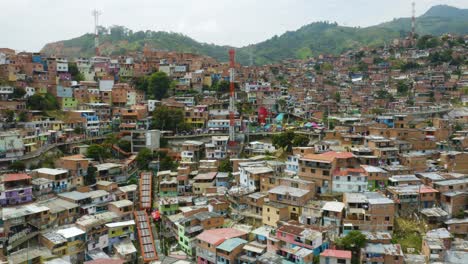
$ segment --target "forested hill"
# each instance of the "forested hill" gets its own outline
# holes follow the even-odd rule
[[[328,53],[337,54],[347,50],[367,45],[380,45],[397,37],[406,36],[411,29],[411,18],[399,18],[378,25],[364,28],[339,26],[335,23],[317,22],[306,25],[294,31],[289,31],[279,36],[275,36],[265,41],[237,49],[237,60],[244,64],[252,62],[256,64],[263,64],[275,62],[289,58],[304,58],[322,53]],[[100,49],[104,55],[117,55],[132,51],[141,51],[146,44],[155,49],[183,52],[189,52],[211,56],[221,61],[227,61],[227,51],[230,47],[204,43],[199,42],[187,36],[177,33],[146,31],[134,32],[122,26],[113,26],[109,28],[100,28]],[[444,5],[433,7],[417,19],[416,30],[419,35],[429,34],[434,35],[440,35],[445,33],[468,34],[468,9],[460,9]],[[40,51],[46,54],[64,55],[69,57],[90,56],[94,55],[94,37],[91,33],[75,38],[48,44]]]

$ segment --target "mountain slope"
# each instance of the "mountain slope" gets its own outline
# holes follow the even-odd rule
[[[366,45],[380,45],[395,38],[407,35],[411,28],[411,18],[399,18],[392,21],[365,28],[339,26],[335,23],[317,22],[302,27],[295,31],[290,31],[279,36],[275,36],[262,42],[237,49],[236,59],[243,64],[247,64],[252,61],[256,64],[262,64],[274,62],[289,58],[304,58],[322,53],[338,54],[344,51]],[[227,51],[230,47],[211,44],[201,43],[187,36],[176,33],[145,31],[133,32],[121,26],[115,26],[108,29],[102,29],[106,32],[100,35],[100,48],[103,54],[116,55],[131,51],[141,51],[146,44],[155,49],[197,53],[210,56],[222,61],[228,60]],[[468,34],[468,9],[460,9],[443,5],[431,7],[424,15],[417,18],[416,30],[419,35],[429,34],[434,35],[440,35],[445,33]],[[94,54],[94,38],[92,34],[86,34],[77,38],[48,44],[41,50],[46,54],[57,54],[71,57],[90,56]]]
[[[440,35],[445,33],[468,34],[468,9],[460,9],[444,5],[439,5],[431,8],[424,14],[416,19],[416,32],[420,35],[430,34],[431,35]],[[373,27],[389,29],[400,32],[409,32],[411,29],[411,18],[399,18],[392,21],[380,24]]]

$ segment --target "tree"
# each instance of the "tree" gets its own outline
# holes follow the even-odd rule
[[[176,168],[176,164],[171,157],[166,155],[161,159],[160,160],[160,165],[159,163],[160,170],[172,170]]]
[[[347,235],[342,238],[337,240],[336,242],[337,246],[346,250],[350,250],[362,248],[366,245],[367,241],[367,240],[366,236],[359,231],[357,230],[351,230]]]
[[[429,35],[424,35],[418,39],[417,44],[418,49],[425,49],[437,47],[440,43],[439,39],[436,37]]]
[[[218,171],[221,172],[232,172],[233,170],[229,157],[225,159],[221,160],[219,165],[218,167]]]
[[[70,74],[73,80],[78,81],[76,82],[84,81],[84,75],[80,72],[79,71],[76,63],[74,62],[70,62],[68,66],[68,71]]]
[[[394,98],[388,91],[384,90],[378,90],[377,92],[376,90],[375,97],[378,99],[389,99],[390,101],[394,101]]]
[[[131,142],[127,140],[119,140],[117,144],[119,148],[126,152],[130,152],[131,150]]]
[[[287,131],[280,134],[273,135],[272,140],[273,145],[277,148],[282,148],[289,152],[292,150],[292,147],[299,146],[307,146],[309,142],[309,138],[307,136],[300,134],[296,134],[292,131]]]
[[[35,94],[27,98],[27,105],[29,109],[36,110],[46,111],[49,110],[56,110],[60,109],[60,106],[56,98],[51,94],[48,93],[43,96],[38,94]]]
[[[272,140],[272,144],[277,148],[286,148],[288,152],[289,151],[292,145],[292,141],[293,141],[295,135],[293,131],[287,131],[282,133],[274,135],[273,134]]]
[[[97,168],[90,164],[87,169],[87,173],[84,179],[85,183],[85,185],[91,185],[96,183],[96,176]]]
[[[338,92],[337,91],[334,95],[334,98],[338,104],[341,100],[341,94]]]
[[[433,91],[430,91],[429,96],[429,101],[433,103],[434,101],[435,103],[435,95]]]
[[[110,149],[99,144],[93,144],[89,146],[86,153],[86,157],[94,160],[103,161],[103,159],[110,157]]]
[[[170,87],[171,81],[165,72],[157,72],[152,74],[149,78],[148,83],[148,94],[152,95],[155,99],[160,100],[166,96],[168,91]]]
[[[26,92],[24,88],[20,87],[15,87],[12,95],[12,98],[18,99],[23,98],[26,94]]]
[[[21,122],[26,122],[28,118],[27,112],[23,111],[19,113],[18,120]]]
[[[136,159],[136,161],[138,168],[143,169],[147,169],[148,167],[149,162],[152,160],[153,156],[153,155],[152,151],[146,148],[142,148],[138,153]]]
[[[26,167],[24,163],[21,161],[17,160],[15,161],[11,164],[10,164],[8,168],[10,169],[8,170],[12,170],[16,172],[23,171],[25,171]]]
[[[7,109],[7,110],[4,111],[4,115],[7,123],[8,122],[9,123],[14,122],[15,118],[15,111]]]
[[[397,90],[398,94],[402,95],[406,95],[407,94],[409,90],[409,86],[406,82],[402,81],[398,81],[397,86]]]
[[[345,236],[341,238],[336,240],[335,243],[337,246],[339,248],[352,251],[352,263],[359,263],[355,261],[359,258],[359,253],[361,248],[362,248],[366,245],[367,241],[367,237],[359,231],[357,230],[352,230]]]
[[[148,92],[149,80],[148,76],[141,76],[133,79],[132,81],[135,87],[139,90],[143,91]]]
[[[165,106],[161,106],[154,109],[153,117],[152,128],[156,129],[177,131],[175,130],[184,130],[188,128],[185,123],[184,114],[181,109],[171,109]]]
[[[278,111],[280,112],[284,112],[286,109],[287,104],[286,100],[282,99],[280,99],[277,101],[278,107]],[[250,104],[249,105],[250,107]]]
[[[297,147],[307,146],[308,145],[310,140],[309,140],[308,136],[301,134],[295,134],[294,138],[292,142],[292,146]]]

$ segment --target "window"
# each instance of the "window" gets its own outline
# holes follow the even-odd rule
[[[276,214],[279,215],[279,210],[278,211],[277,209]]]
[[[385,218],[385,221],[389,221],[390,219],[389,215],[388,217],[387,215]]]
[[[345,264],[346,262],[346,260],[344,259],[337,259],[337,263],[340,264]]]
[[[322,172],[323,176],[329,176],[329,171],[327,170],[325,170]]]

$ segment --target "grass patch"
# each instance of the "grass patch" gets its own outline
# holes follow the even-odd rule
[[[417,253],[421,252],[422,241],[422,237],[426,232],[427,226],[425,223],[407,219],[401,218],[395,218],[395,223],[394,225],[395,229],[393,235],[392,243],[400,244],[404,252],[406,253],[408,248],[414,248]]]

